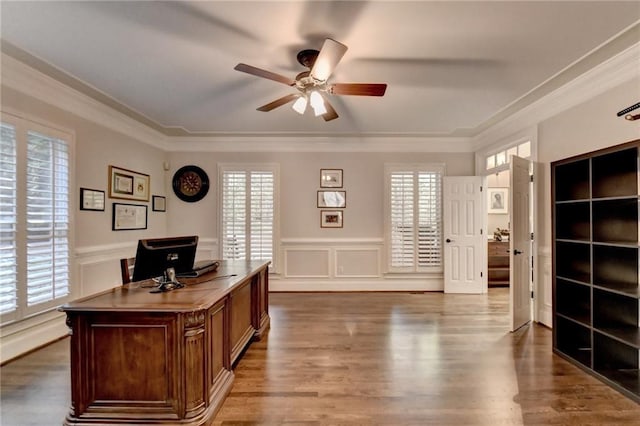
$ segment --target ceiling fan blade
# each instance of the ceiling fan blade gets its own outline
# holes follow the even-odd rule
[[[386,93],[387,84],[367,83],[337,83],[329,85],[327,92],[336,95],[345,95],[368,96],[382,96]]]
[[[269,103],[257,108],[258,111],[268,112],[276,108],[295,100],[301,96],[297,94],[289,94]]]
[[[268,71],[242,63],[238,63],[234,68],[235,70],[243,72],[260,77],[268,79],[291,86],[296,85],[294,80],[276,73]]]
[[[347,46],[332,39],[327,38],[324,43],[311,70],[310,75],[317,80],[326,81],[332,73],[339,62],[347,50]]]
[[[325,109],[326,107],[327,112],[324,114],[322,116],[325,121],[330,121],[339,117],[337,113],[330,103],[329,103],[327,99],[323,97],[324,99]]]

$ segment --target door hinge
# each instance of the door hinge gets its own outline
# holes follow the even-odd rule
[[[534,176],[532,175],[530,175],[530,182],[534,182]]]
[[[481,279],[483,277],[483,273],[481,270],[480,276],[481,274]]]
[[[534,299],[534,291],[531,291],[531,299]]]
[[[480,229],[480,235],[483,235],[483,229]]]
[[[534,234],[532,231],[530,235],[532,242],[534,239]]]

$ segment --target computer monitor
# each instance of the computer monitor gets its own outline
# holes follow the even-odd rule
[[[167,268],[174,268],[176,273],[188,272],[193,269],[195,259],[198,240],[198,236],[185,236],[181,237],[174,237],[150,239],[141,239],[138,243],[132,281],[140,281],[163,275]]]

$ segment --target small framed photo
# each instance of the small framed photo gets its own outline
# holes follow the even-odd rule
[[[109,165],[109,198],[126,199],[140,201],[149,201],[150,195],[150,179],[149,175]]]
[[[346,191],[339,191],[317,190],[317,208],[346,208]]]
[[[96,190],[87,188],[80,188],[80,210],[101,211],[105,211],[105,192],[100,190]]]
[[[508,200],[509,188],[493,187],[495,188],[488,188],[487,192],[488,200],[488,213],[504,214],[508,213]]]
[[[343,188],[343,169],[320,169],[320,188]]]
[[[166,212],[166,199],[164,196],[160,196],[154,195],[152,198],[152,209],[153,211],[162,212]]]
[[[343,211],[339,210],[321,210],[321,228],[343,228]]]
[[[147,229],[147,211],[148,207],[145,205],[138,205],[118,203],[113,203],[112,230],[116,231],[123,230],[132,230]]]

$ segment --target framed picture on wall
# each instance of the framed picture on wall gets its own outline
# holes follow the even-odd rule
[[[166,212],[166,199],[164,196],[160,196],[154,195],[152,198],[152,209],[153,211],[162,212]]]
[[[346,208],[346,191],[334,191],[319,190],[317,193],[317,208]]]
[[[492,188],[488,188],[487,192],[488,200],[488,213],[497,214],[504,214],[508,213],[508,188],[504,187]]]
[[[113,203],[112,230],[116,231],[125,230],[134,230],[147,229],[147,211],[148,207],[145,205],[138,205],[119,203]]]
[[[339,210],[321,210],[321,228],[343,228],[343,211]]]
[[[101,211],[105,211],[105,192],[100,190],[96,190],[87,188],[80,188],[80,210]]]
[[[150,176],[145,174],[109,165],[109,198],[126,199],[141,201],[149,201],[150,197]]]
[[[343,169],[320,169],[320,187],[325,188],[343,188]]]

